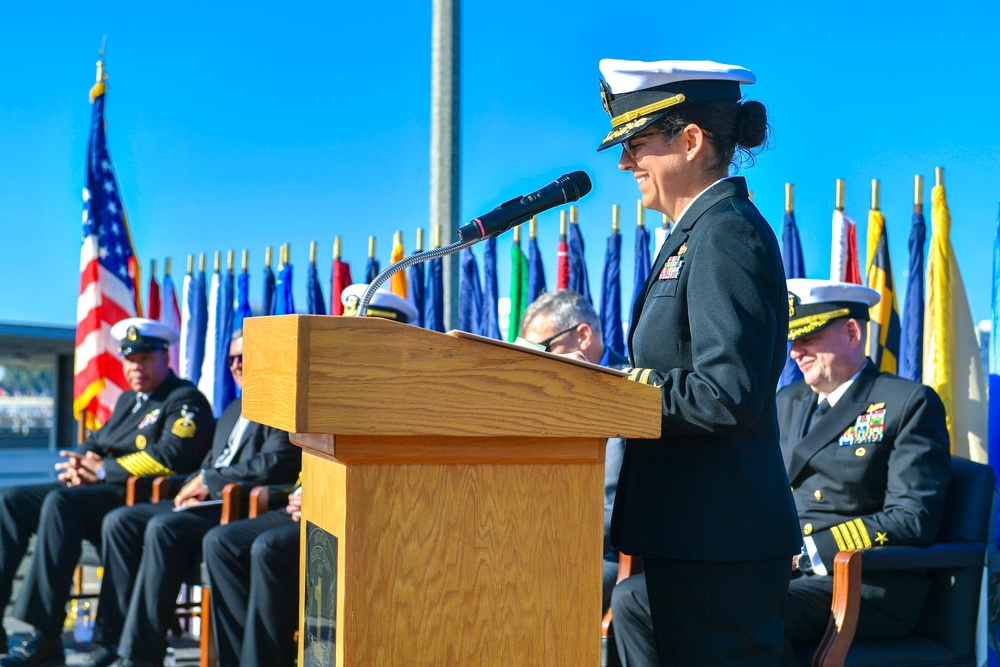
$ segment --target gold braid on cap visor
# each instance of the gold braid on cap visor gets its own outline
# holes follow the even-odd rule
[[[834,311],[795,319],[789,322],[788,340],[794,340],[794,339],[808,334],[824,326],[832,320],[848,316],[850,313],[849,309],[845,308]]]

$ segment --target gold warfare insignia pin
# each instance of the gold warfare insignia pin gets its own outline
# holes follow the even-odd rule
[[[685,254],[688,250],[688,248],[686,242],[681,245],[677,251],[676,255],[681,255]]]
[[[612,94],[608,85],[604,79],[600,77],[599,81],[600,85],[600,91],[603,107],[609,117],[613,116],[611,105],[611,100]]]
[[[870,404],[866,410],[866,412],[870,413],[885,408],[885,402],[879,402]]]
[[[138,337],[138,330],[134,325],[130,325],[127,329],[126,334],[126,338],[130,341],[136,341]]]
[[[887,536],[887,533],[877,531],[876,534],[877,535],[876,540],[881,547],[883,545],[890,540]]]
[[[135,437],[135,447],[139,450],[144,450],[147,444],[147,440],[145,436],[140,434]]]

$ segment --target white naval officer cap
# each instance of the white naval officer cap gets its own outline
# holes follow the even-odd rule
[[[602,59],[598,65],[604,78],[600,79],[602,101],[606,112],[611,118],[612,130],[599,145],[598,151],[617,145],[664,117],[674,106],[726,100],[739,101],[742,96],[740,85],[756,83],[756,76],[747,68],[704,60],[667,60],[651,62],[610,59]]]
[[[160,322],[145,318],[133,317],[121,320],[112,326],[111,334],[119,343],[119,351],[126,357],[131,354],[162,349],[167,349],[170,345],[178,342],[179,336],[173,329]]]
[[[824,280],[806,279],[789,279],[787,283],[789,311],[789,321],[788,338],[789,342],[820,331],[834,321],[841,318],[852,318],[865,321],[869,320],[869,309],[880,301],[880,296],[878,292],[862,285]]]
[[[419,317],[416,308],[408,301],[400,296],[380,288],[372,297],[367,310],[368,316],[372,316],[395,320],[408,324],[414,322]],[[356,283],[345,288],[341,296],[341,300],[344,307],[344,315],[349,316],[356,315],[361,299],[369,285],[362,283]]]

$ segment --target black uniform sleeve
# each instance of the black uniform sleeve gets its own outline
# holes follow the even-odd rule
[[[106,482],[111,483],[122,483],[131,475],[146,476],[182,474],[196,470],[210,445],[214,429],[214,420],[210,406],[204,396],[193,387],[185,387],[170,393],[166,400],[159,420],[160,428],[155,439],[149,438],[141,450],[111,459],[105,458]]]
[[[264,442],[259,452],[245,460],[223,468],[206,467],[204,471],[205,481],[213,498],[219,498],[225,485],[232,482],[243,484],[249,487],[268,484],[292,483],[301,467],[301,449],[290,443],[288,432],[267,426],[263,426]]]
[[[950,442],[943,405],[935,392],[925,385],[915,385],[903,409],[901,426],[889,457],[886,493],[882,511],[849,519],[828,529],[816,532],[811,536],[824,563],[831,563],[839,550],[855,549],[862,550],[877,546],[921,546],[934,541],[940,523],[946,489],[950,476]]]

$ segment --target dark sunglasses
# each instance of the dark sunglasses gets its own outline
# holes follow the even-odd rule
[[[578,324],[559,332],[542,341],[535,344],[539,346],[546,352],[550,352],[551,344],[558,338],[577,329],[580,325],[580,322]]]
[[[235,355],[228,355],[227,360],[229,365],[232,366],[234,362],[242,364],[243,360],[243,353]]]

